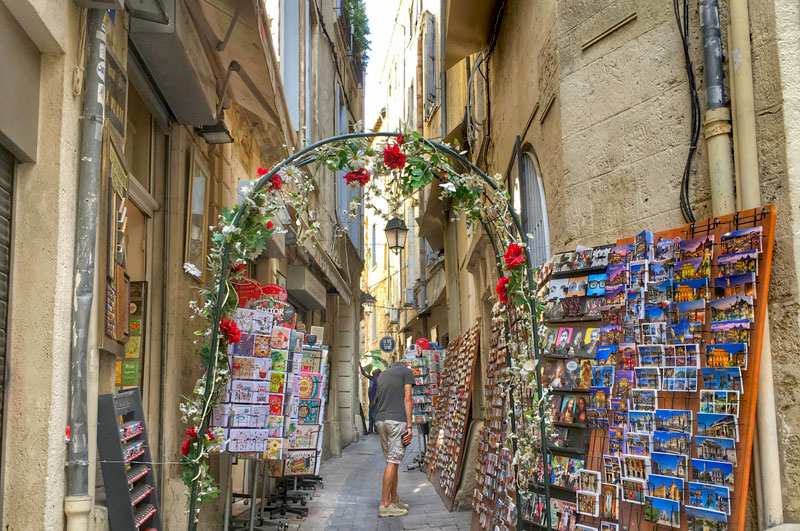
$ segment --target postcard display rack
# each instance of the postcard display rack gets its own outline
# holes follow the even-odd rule
[[[448,345],[439,379],[439,387],[431,433],[434,440],[427,446],[425,460],[428,478],[435,487],[448,510],[453,510],[457,488],[459,483],[463,464],[467,434],[469,426],[472,389],[479,342],[479,326],[475,325]]]
[[[560,530],[683,529],[744,530],[762,339],[770,274],[776,210],[772,205],[656,233],[644,232],[613,245],[581,249],[555,256],[549,286],[541,364],[542,384],[551,387],[550,412],[553,421],[544,480],[550,481],[551,526]],[[520,510],[522,521],[544,526],[544,514]],[[578,450],[588,432],[590,441],[587,454]],[[532,506],[542,508],[542,498],[534,494]]]
[[[483,430],[480,437],[475,489],[473,493],[473,525],[477,525],[480,529],[503,531],[515,528],[516,514],[516,500],[512,462],[513,454],[506,444],[506,421],[507,417],[506,404],[506,395],[501,384],[501,377],[507,365],[507,357],[504,325],[497,321],[493,321],[485,387],[486,410]]]
[[[140,530],[146,531],[162,529],[156,483],[139,388],[132,388],[116,394],[107,394],[98,396],[98,449],[107,501],[111,529]]]
[[[415,384],[412,389],[413,411],[412,410],[413,423],[419,425],[430,422],[433,412],[433,402],[438,390],[438,373],[439,355],[437,350],[415,350],[407,353],[407,359],[415,379]]]
[[[267,468],[271,477],[291,477],[317,475],[319,469],[322,439],[322,420],[324,412],[328,348],[324,346],[319,347],[303,345],[305,333],[274,324],[275,311],[238,308],[235,319],[242,333],[240,341],[229,346],[231,379],[225,400],[213,411],[212,425],[224,428],[227,445],[220,450],[236,454],[240,457],[266,460]]]

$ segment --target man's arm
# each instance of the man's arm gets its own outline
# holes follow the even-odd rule
[[[363,367],[359,363],[359,368],[361,373],[364,377],[369,379],[370,377],[369,373],[366,372]]]
[[[407,422],[407,428],[402,440],[404,445],[408,445],[411,441],[413,432],[412,427],[412,413],[413,409],[412,388],[412,384],[405,384],[404,387],[405,392],[404,401],[405,410]]]

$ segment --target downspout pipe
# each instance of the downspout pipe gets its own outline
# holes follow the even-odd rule
[[[740,188],[737,192],[739,209],[753,209],[761,206],[752,63],[751,59],[750,26],[747,0],[730,0],[730,47],[732,55],[732,83],[735,87],[734,112],[736,117],[737,165],[740,171]],[[770,529],[784,524],[780,459],[778,440],[774,382],[772,363],[769,312],[767,312],[764,324],[756,412],[756,436],[758,440],[758,451],[754,458],[758,460],[761,482],[756,486],[761,491],[759,499],[763,500],[763,506],[758,507],[760,521],[765,528]]]
[[[87,357],[90,317],[93,300],[95,271],[95,251],[97,232],[101,171],[105,83],[105,30],[103,22],[105,11],[101,9],[89,9],[87,20],[88,55],[86,61],[80,154],[74,267],[75,275],[72,324],[72,341],[70,361],[69,416],[70,435],[68,447],[67,474],[67,493],[64,504],[68,531],[87,529],[93,500],[89,493],[89,449],[87,393]]]
[[[699,5],[703,47],[705,91],[706,106],[704,136],[707,146],[713,215],[718,216],[734,212],[735,206],[733,167],[733,158],[731,148],[731,113],[725,103],[723,72],[723,58],[718,0],[700,0]]]

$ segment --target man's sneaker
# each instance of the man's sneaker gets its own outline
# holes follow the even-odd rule
[[[399,500],[392,505],[395,505],[396,506],[404,509],[407,510],[409,509],[409,505],[405,503],[398,499]]]
[[[408,514],[407,509],[392,504],[387,507],[379,506],[378,517],[387,517],[402,516]]]

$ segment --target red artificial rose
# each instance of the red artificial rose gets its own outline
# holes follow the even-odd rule
[[[192,439],[191,439],[186,438],[182,443],[181,448],[181,455],[185,457],[189,455],[191,443],[192,443]]]
[[[197,438],[197,432],[195,427],[194,426],[185,430],[184,436],[191,439]]]
[[[344,177],[348,186],[355,182],[362,187],[366,185],[371,179],[371,174],[364,168],[362,168],[357,170],[349,172]]]
[[[396,138],[398,146],[399,145],[403,145],[404,143],[404,137],[401,133],[399,136],[398,134]]]
[[[505,262],[508,268],[512,269],[524,263],[525,258],[522,247],[517,244],[513,243],[509,245],[509,246],[504,255]]]
[[[205,434],[207,438],[211,441],[214,441],[215,439],[210,429],[206,429]]]
[[[266,228],[269,230],[273,229],[274,225],[273,223],[274,222],[268,221],[266,225]]]
[[[496,291],[498,295],[500,300],[503,304],[507,304],[510,302],[508,296],[507,290],[507,286],[511,279],[505,276],[500,278],[496,287]]]
[[[243,272],[245,271],[245,267],[244,264],[239,263],[231,268],[232,272],[235,273],[239,272]]]
[[[226,336],[228,344],[234,343],[238,343],[242,336],[242,334],[234,320],[226,318],[222,320],[219,326],[220,332]]]
[[[276,174],[269,178],[269,181],[273,190],[281,190],[282,186],[282,182],[280,176]]]
[[[262,176],[268,173],[270,170],[269,168],[259,167],[257,171],[258,175],[261,176]]]
[[[383,149],[384,162],[386,166],[393,170],[400,170],[406,165],[406,156],[401,152],[398,144],[393,144]]]

